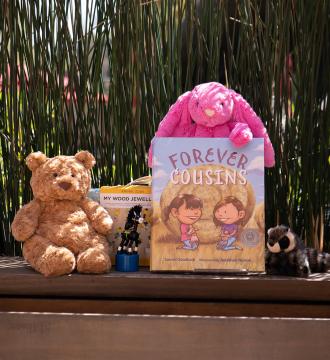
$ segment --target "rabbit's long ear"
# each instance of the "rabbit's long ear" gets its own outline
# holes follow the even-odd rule
[[[238,122],[243,122],[248,124],[255,138],[256,137],[264,137],[266,130],[263,123],[254,111],[248,102],[239,94],[233,91],[231,91],[232,96],[234,103],[233,119]]]
[[[255,138],[264,138],[265,160],[265,166],[270,167],[274,166],[275,162],[275,156],[273,147],[268,135],[267,131],[261,119],[259,118],[250,105],[241,95],[232,90],[231,92],[234,103],[233,120],[239,122],[243,122],[247,124],[251,130]]]
[[[188,91],[179,97],[175,103],[171,106],[168,112],[160,123],[157,131],[155,137],[171,137],[177,128],[185,127],[189,127],[193,122],[189,113],[188,108],[188,103],[191,97],[191,91]]]
[[[191,96],[191,91],[188,91],[179,97],[175,103],[171,106],[168,112],[165,116],[160,123],[157,131],[154,137],[169,137],[173,136],[174,131],[181,128],[184,129],[189,129],[193,124],[191,117],[188,110],[188,103]],[[151,167],[152,165],[152,143],[149,148],[148,157],[148,166]]]

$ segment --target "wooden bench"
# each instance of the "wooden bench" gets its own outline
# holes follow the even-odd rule
[[[19,258],[0,258],[0,359],[35,359],[38,353],[43,352],[41,359],[171,359],[277,359],[281,358],[300,359],[325,359],[329,357],[330,329],[330,274],[315,274],[307,279],[280,277],[271,277],[263,275],[240,275],[151,273],[145,268],[136,273],[118,273],[114,271],[100,276],[74,274],[67,276],[47,279],[35,272]]]

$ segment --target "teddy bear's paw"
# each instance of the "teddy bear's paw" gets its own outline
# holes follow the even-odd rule
[[[112,227],[113,223],[113,221],[110,216],[107,216],[103,218],[98,225],[98,228],[101,234],[105,234],[109,233]]]
[[[36,221],[27,218],[23,219],[19,219],[22,221],[14,221],[11,227],[12,233],[16,240],[20,241],[24,241],[31,237],[35,232],[36,226],[37,226]]]
[[[70,250],[66,249],[68,248],[51,246],[46,251],[39,260],[36,267],[38,271],[47,277],[59,276],[71,273],[74,269],[76,265],[75,255]]]
[[[77,259],[77,271],[81,273],[92,273],[96,274],[101,273],[105,273],[109,271],[111,266],[110,256],[105,252],[99,249],[94,248],[90,248],[80,254]]]

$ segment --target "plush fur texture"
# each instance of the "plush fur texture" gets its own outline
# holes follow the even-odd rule
[[[220,83],[213,82],[198,85],[194,89],[183,94],[178,99],[161,122],[157,131],[154,137],[228,137],[237,148],[245,145],[254,138],[264,138],[265,158],[265,166],[270,167],[274,166],[275,162],[274,150],[266,130],[261,120],[242,96],[234,91],[227,88]],[[150,146],[149,153],[149,166],[152,167],[152,149]]]
[[[46,276],[57,276],[71,273],[75,269],[82,273],[104,273],[109,271],[111,265],[109,255],[109,248],[105,235],[111,230],[112,220],[107,211],[98,204],[86,197],[91,185],[90,169],[94,166],[95,162],[93,155],[86,151],[82,151],[73,156],[57,156],[53,158],[48,158],[41,152],[31,153],[26,160],[27,165],[32,172],[31,185],[34,196],[33,200],[18,211],[12,224],[12,233],[16,240],[24,242],[23,247],[23,255],[33,268]]]
[[[330,268],[330,255],[319,251],[315,249],[306,248],[300,238],[288,227],[283,225],[280,225],[268,230],[267,248],[265,257],[266,273],[272,275],[281,275],[307,277],[312,272],[327,272]]]

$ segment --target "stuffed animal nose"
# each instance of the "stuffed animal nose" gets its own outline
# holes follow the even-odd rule
[[[204,112],[207,116],[212,117],[215,113],[216,112],[212,109],[211,109],[208,108],[204,110]]]
[[[67,191],[72,185],[71,183],[65,182],[61,182],[60,184],[59,182],[59,188],[60,186],[63,190]]]

